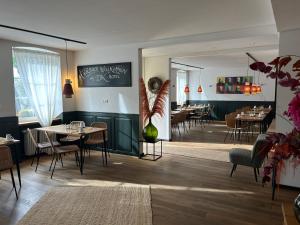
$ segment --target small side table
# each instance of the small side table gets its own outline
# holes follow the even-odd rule
[[[145,160],[148,160],[155,161],[162,157],[162,139],[157,139],[153,142],[149,142],[143,139],[138,142],[142,143],[146,143],[146,154],[142,155],[143,156],[139,157]],[[159,143],[160,141],[160,154],[156,154],[156,143]],[[148,152],[148,144],[152,144],[153,146],[152,150],[153,148],[152,154]],[[148,156],[150,156],[150,158],[145,158]],[[152,155],[152,160],[151,158]]]

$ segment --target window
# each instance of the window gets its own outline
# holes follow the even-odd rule
[[[42,49],[34,48],[23,48],[19,47],[17,48],[13,48],[13,64],[15,95],[16,112],[20,122],[28,122],[37,121],[44,125],[51,123],[54,118],[60,113],[62,112],[62,98],[60,55],[57,53]]]
[[[186,103],[186,94],[184,93],[184,89],[187,84],[187,72],[182,70],[178,70],[177,73],[177,88],[176,92],[177,94],[176,98],[177,102],[178,105],[182,105]]]

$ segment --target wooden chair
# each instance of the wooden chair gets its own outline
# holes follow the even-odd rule
[[[13,173],[13,162],[11,154],[11,152],[8,146],[0,146],[0,172],[6,170],[10,170],[11,177],[12,181],[13,187],[15,191],[16,198],[18,199],[18,195],[17,193],[16,186]]]
[[[55,160],[51,175],[51,179],[52,179],[56,165],[57,161],[60,159],[62,167],[63,167],[62,155],[64,155],[67,153],[74,153],[75,155],[76,165],[78,166],[80,162],[79,161],[78,153],[80,150],[78,146],[76,145],[57,146],[54,145],[47,131],[45,134],[48,140],[51,145],[51,147],[53,155],[51,164],[49,170],[50,171],[53,164],[54,159]]]
[[[177,114],[172,115],[171,120],[171,127],[173,132],[174,128],[176,131],[176,129],[178,130],[178,134],[181,135],[180,132],[179,124],[180,122],[180,117],[179,113],[175,113]]]
[[[200,123],[201,127],[203,126],[204,128],[204,110],[202,109],[197,109],[195,113],[195,115],[191,116],[190,119],[192,122],[193,120],[196,127],[197,123]]]
[[[245,132],[247,137],[248,137],[249,125],[247,124],[237,124],[236,122],[236,118],[237,114],[237,113],[235,112],[225,115],[225,120],[228,131],[224,139],[224,143],[229,135],[231,132],[230,139],[234,136],[234,138],[237,134],[238,133],[240,139],[241,134],[244,132]]]
[[[33,143],[35,147],[35,153],[31,163],[31,167],[33,165],[35,157],[36,159],[37,157],[37,161],[35,171],[36,173],[39,164],[40,154],[45,150],[51,149],[51,143],[49,142],[45,142],[37,143],[33,135],[31,130],[28,127],[27,131],[29,135],[31,140]],[[58,142],[54,141],[53,144],[54,146],[58,146],[61,144]]]
[[[103,163],[104,164],[103,150],[104,140],[103,134],[102,132],[98,132],[96,133],[90,134],[88,138],[85,142],[84,144],[86,149],[88,149],[89,153],[89,157],[90,155],[91,146],[92,147],[101,147],[101,148]],[[91,127],[100,128],[106,128],[107,130],[107,124],[104,122],[95,122],[91,124]],[[106,143],[108,140],[108,132],[106,129],[105,133],[105,137]],[[110,157],[109,151],[108,154]],[[107,161],[106,157],[105,160]]]

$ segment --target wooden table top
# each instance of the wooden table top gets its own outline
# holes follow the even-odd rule
[[[47,127],[35,128],[40,131],[45,131],[50,133],[54,133],[58,134],[76,136],[80,136],[86,134],[90,134],[98,132],[105,131],[107,130],[107,128],[103,128],[87,127],[83,128],[83,132],[81,133],[79,133],[78,129],[69,129],[65,126],[67,125],[57,125],[55,126],[51,126]]]
[[[251,116],[248,114],[244,114],[246,115],[240,115],[238,118],[238,116],[235,118],[236,120],[245,121],[253,122],[257,121],[259,122],[264,120],[267,115],[268,114],[263,114],[262,116],[254,115],[256,116]]]
[[[2,137],[0,137],[0,146],[4,145],[8,145],[15,144],[20,142],[21,141],[16,139],[12,140],[7,140],[6,138]]]

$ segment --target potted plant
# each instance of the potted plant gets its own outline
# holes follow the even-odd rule
[[[292,159],[296,168],[300,163],[300,61],[299,56],[286,55],[276,58],[267,65],[262,62],[256,62],[250,65],[251,70],[259,71],[265,74],[272,79],[277,79],[279,84],[284,87],[290,88],[293,92],[294,96],[288,105],[288,110],[280,117],[284,118],[294,126],[293,130],[286,134],[280,133],[275,133],[268,135],[267,140],[270,148],[264,148],[262,154],[269,154],[269,158],[268,162],[264,168],[264,172],[263,183],[267,182],[271,180],[270,175],[274,171],[278,170],[277,176],[273,179],[279,179],[280,171],[284,166],[285,159],[286,160]],[[300,205],[296,202],[300,200],[300,194],[295,201],[295,212],[297,206],[300,213]],[[292,68],[292,73],[288,72],[286,68],[289,64]],[[299,60],[292,60],[293,57]]]
[[[143,78],[140,78],[140,93],[141,97],[142,109],[143,123],[144,121],[145,125],[148,120],[148,124],[144,127],[143,132],[142,134],[144,139],[148,142],[153,142],[157,139],[158,133],[158,132],[157,128],[153,125],[152,120],[151,120],[153,116],[157,114],[161,117],[163,117],[165,109],[165,104],[169,89],[170,81],[171,80],[166,80],[162,85],[154,99],[153,103],[152,104],[150,102],[148,98],[146,87]],[[152,106],[151,108],[150,103]]]

